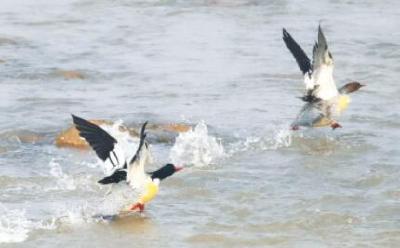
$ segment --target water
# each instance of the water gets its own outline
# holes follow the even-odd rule
[[[0,82],[1,86],[0,97],[0,242],[2,247],[51,247],[58,246],[107,247],[111,246],[161,247],[397,247],[400,241],[399,118],[400,88],[398,83],[400,51],[400,7],[398,1],[259,1],[255,0],[221,1],[137,1],[133,0],[17,1],[2,0],[0,11]],[[145,214],[112,223],[97,222],[90,216],[118,207],[126,190],[118,187],[111,196],[105,196],[107,189],[95,183],[103,174],[94,153],[54,147],[54,137],[71,124],[70,112],[88,118],[120,120],[137,125],[148,119],[151,123],[181,122],[198,125],[193,131],[166,142],[152,142],[155,163],[151,169],[170,160],[187,163],[187,169],[163,182],[160,194],[148,207]],[[338,85],[354,79],[369,86],[353,95],[353,101],[340,122],[344,128],[333,131],[327,129],[309,130],[293,133],[286,130],[303,103],[294,97],[302,93],[301,77],[298,68],[281,39],[281,28],[286,27],[309,54],[315,38],[319,21],[323,26],[336,64],[335,75]],[[67,80],[61,74],[67,70],[79,71],[85,78]]]

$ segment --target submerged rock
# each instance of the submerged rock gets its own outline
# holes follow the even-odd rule
[[[86,78],[84,74],[78,71],[74,70],[58,70],[56,73],[61,76],[65,79],[69,80],[80,79],[82,80]]]
[[[37,133],[27,130],[12,130],[14,131],[10,131],[4,132],[0,134],[0,138],[4,141],[8,141],[10,143],[22,143],[35,144],[40,142],[44,140],[44,138],[45,138],[43,134]]]
[[[17,41],[13,39],[4,37],[0,37],[0,45],[16,45],[17,43]]]
[[[80,137],[78,131],[75,127],[76,126],[72,126],[67,129],[61,132],[56,138],[56,146],[61,147],[73,147],[83,149],[88,148],[88,144],[85,140]],[[91,120],[89,121],[97,125],[108,124],[112,125],[111,124],[113,123],[102,120]]]
[[[147,127],[148,132],[150,135],[149,139],[161,143],[165,143],[172,142],[177,134],[181,132],[186,132],[191,130],[191,126],[184,124],[172,123],[174,124],[149,124]],[[79,134],[75,126],[72,126],[67,129],[61,132],[56,138],[56,146],[61,147],[71,147],[81,149],[87,149],[89,146],[87,142],[79,136]],[[119,128],[121,132],[128,132],[133,137],[138,137],[138,131],[140,127],[139,125],[131,127],[126,127],[122,125]],[[104,120],[89,120],[89,121],[98,125],[113,125],[113,122]]]

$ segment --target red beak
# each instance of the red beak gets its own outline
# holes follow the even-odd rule
[[[185,167],[181,166],[174,165],[175,169],[175,172],[177,172],[183,169]]]

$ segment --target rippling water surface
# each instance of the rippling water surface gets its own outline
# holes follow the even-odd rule
[[[2,0],[0,11],[0,242],[2,247],[53,247],[57,246],[102,247],[118,246],[149,247],[398,247],[400,240],[400,131],[400,89],[398,80],[400,68],[400,5],[398,1],[322,1],[200,0],[186,1],[90,0],[60,1],[40,0],[18,1]],[[103,173],[94,153],[54,147],[55,135],[71,124],[70,112],[89,118],[119,120],[136,125],[146,120],[155,123],[186,123],[195,125],[193,130],[167,142],[154,141],[152,145],[155,158],[154,168],[167,161],[188,164],[186,169],[163,182],[160,194],[148,207],[143,215],[108,223],[95,221],[91,215],[118,208],[122,192],[129,194],[124,187],[116,187],[113,194],[105,196],[107,189],[95,183]],[[369,85],[353,95],[353,103],[340,121],[344,128],[333,131],[328,129],[308,130],[292,133],[286,130],[302,104],[296,97],[302,93],[301,77],[298,68],[281,39],[281,28],[285,26],[307,51],[311,52],[319,21],[323,26],[336,63],[335,74],[338,86],[352,79]],[[77,71],[79,75],[65,75],[67,71]]]

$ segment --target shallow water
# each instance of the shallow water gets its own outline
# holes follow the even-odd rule
[[[107,247],[120,245],[142,247],[397,247],[400,240],[400,193],[399,186],[400,118],[398,77],[400,53],[400,34],[398,30],[400,7],[399,1],[259,1],[255,0],[221,1],[137,1],[133,0],[15,1],[3,0],[0,9],[0,86],[0,210],[0,241],[2,247],[52,247],[61,245],[87,247]],[[90,216],[121,206],[123,187],[117,188],[112,196],[105,196],[106,190],[95,183],[103,174],[94,153],[55,148],[54,141],[56,134],[71,124],[70,112],[88,118],[118,120],[138,124],[146,120],[155,123],[179,122],[197,124],[196,130],[167,143],[155,142],[152,147],[157,165],[170,161],[188,164],[187,169],[163,182],[160,194],[148,207],[145,214],[109,223],[97,222]],[[352,79],[369,85],[353,96],[353,103],[340,121],[344,128],[338,130],[320,129],[291,133],[286,129],[302,104],[296,97],[302,93],[301,77],[296,64],[281,39],[281,29],[285,26],[309,53],[316,36],[318,22],[322,23],[336,63],[335,74],[338,86]],[[67,80],[62,75],[61,70],[78,70],[85,78]]]

